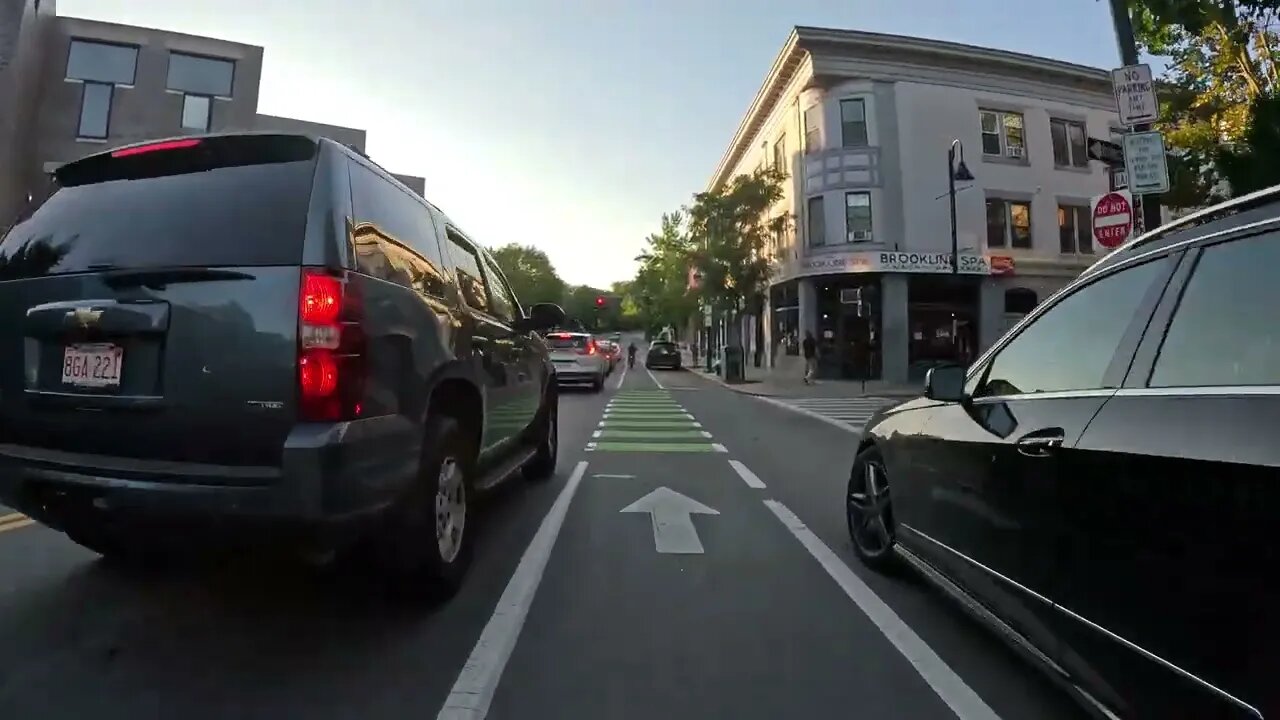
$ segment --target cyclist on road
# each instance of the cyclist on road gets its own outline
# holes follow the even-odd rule
[[[634,363],[637,350],[634,340],[628,347],[628,367],[634,367]]]

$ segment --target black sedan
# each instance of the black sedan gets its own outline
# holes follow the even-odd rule
[[[1180,219],[1111,253],[1027,316],[970,367],[938,367],[927,376],[925,396],[882,412],[867,423],[847,485],[846,514],[855,551],[868,567],[911,566],[956,599],[1101,718],[1251,718],[1280,716],[1280,652],[1280,538],[1275,529],[1280,502],[1280,297],[1280,188]]]
[[[645,363],[646,368],[651,369],[664,368],[677,370],[681,369],[681,355],[677,346],[673,342],[659,340],[651,343],[646,354]]]

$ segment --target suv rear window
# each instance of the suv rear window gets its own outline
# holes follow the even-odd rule
[[[586,338],[581,336],[561,335],[551,335],[546,338],[550,349],[582,349],[586,347]]]
[[[664,350],[665,351],[674,350],[676,347],[674,343],[666,342],[653,342],[650,347],[650,349]]]
[[[300,264],[315,162],[315,143],[304,138],[276,138],[272,136],[248,136],[239,138],[203,139],[201,144],[119,157],[103,154],[65,166],[56,173],[60,186],[36,211],[0,238],[0,280],[83,272],[97,269],[187,266],[255,266]]]

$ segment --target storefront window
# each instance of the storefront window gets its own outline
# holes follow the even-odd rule
[[[937,365],[953,363],[968,365],[977,357],[979,337],[977,323],[979,297],[978,284],[969,278],[947,277],[912,277],[909,282],[908,303],[909,343],[908,347],[909,377],[912,381],[922,380],[928,369]]]
[[[819,377],[854,379],[875,379],[881,376],[882,352],[880,338],[880,289],[878,276],[847,277],[823,279],[817,287],[818,311],[816,339],[819,351]]]
[[[782,354],[795,356],[800,354],[801,347],[798,285],[796,281],[774,285],[770,291],[770,303],[773,320],[773,351],[775,356]]]

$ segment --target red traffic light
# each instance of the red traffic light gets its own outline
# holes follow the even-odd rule
[[[602,296],[597,296],[595,303],[596,307],[601,307],[605,306],[606,302],[606,298]]]

